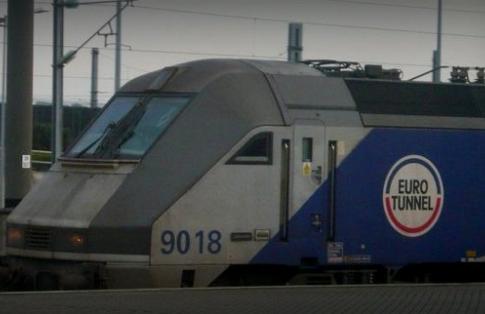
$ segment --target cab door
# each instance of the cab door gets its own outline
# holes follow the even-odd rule
[[[326,154],[325,137],[325,128],[323,122],[319,120],[297,120],[294,126],[293,135],[294,142],[293,149],[292,171],[291,210],[293,215],[304,208],[306,217],[310,226],[307,227],[320,230],[323,228],[324,206],[321,204],[315,204],[308,206],[308,201],[316,192],[323,182],[326,171],[324,168],[324,162]]]

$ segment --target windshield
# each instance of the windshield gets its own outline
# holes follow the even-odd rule
[[[107,107],[72,148],[68,154],[76,156],[82,152],[87,155],[91,154],[96,150],[102,139],[108,132],[109,127],[114,125],[130,111],[136,104],[139,98],[137,97],[117,97]]]
[[[173,96],[156,96],[152,98],[124,97],[115,98],[80,139],[73,147],[68,154],[69,157],[82,157],[107,159],[126,158],[131,159],[141,157],[152,145],[189,101],[189,97]]]
[[[159,136],[168,126],[169,124],[185,105],[187,102],[187,97],[157,97],[150,100],[146,107],[144,114],[131,132],[126,135],[127,139],[117,147],[117,155],[130,155],[139,156],[143,155],[146,151]]]

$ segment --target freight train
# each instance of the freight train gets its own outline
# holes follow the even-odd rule
[[[363,68],[352,63],[337,63],[335,67],[326,62],[291,63],[271,61],[217,59],[196,61],[165,68],[134,79],[122,87],[87,128],[7,218],[7,251],[12,278],[40,289],[114,287],[179,287],[224,285],[353,283],[359,282],[483,280],[485,255],[485,105],[485,85],[470,83],[438,83],[401,81],[397,70],[384,70],[376,65]]]

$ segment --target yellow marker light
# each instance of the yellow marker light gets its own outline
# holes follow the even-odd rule
[[[85,237],[82,235],[78,234],[74,234],[70,236],[69,240],[72,246],[73,245],[75,247],[81,247],[83,246],[85,242]]]
[[[8,228],[7,235],[7,243],[11,244],[16,243],[17,243],[23,240],[23,230],[19,228],[11,227],[12,228]]]
[[[466,257],[469,258],[473,258],[477,257],[477,252],[474,250],[467,250],[466,253]]]

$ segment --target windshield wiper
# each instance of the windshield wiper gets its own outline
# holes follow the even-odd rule
[[[124,133],[120,138],[117,144],[113,145],[115,150],[116,151],[113,151],[111,155],[114,157],[118,157],[120,155],[119,150],[120,152],[120,147],[123,145],[130,139],[135,135],[134,128],[135,128],[137,124],[135,122],[134,126],[132,126],[124,132]]]
[[[113,157],[113,150],[120,146],[125,142],[133,135],[133,131],[139,121],[143,116],[145,112],[145,107],[141,101],[136,106],[131,109],[115,126],[102,140],[100,144],[96,149],[93,155],[97,157]]]
[[[105,137],[109,130],[113,129],[116,127],[116,123],[114,122],[110,122],[105,128],[100,136],[93,141],[83,149],[75,155],[75,158],[79,158],[81,157],[95,145],[104,137]]]

